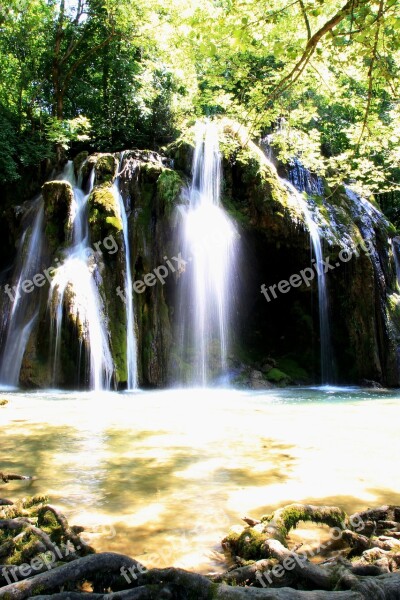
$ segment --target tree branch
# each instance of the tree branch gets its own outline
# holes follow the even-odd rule
[[[312,36],[311,29],[306,10],[304,4],[303,0],[299,0],[299,2],[305,23],[307,31],[308,41]]]
[[[71,66],[64,79],[61,92],[63,96],[73,75],[80,66],[86,62],[88,58],[110,43],[116,36],[114,28],[111,33],[105,40],[93,47],[89,50]]]
[[[360,5],[365,4],[368,0],[350,0],[328,21],[314,34],[310,38],[301,57],[292,69],[277,85],[270,95],[269,100],[271,100],[279,94],[283,92],[293,85],[300,77],[322,38],[326,36],[330,32],[353,11],[353,9]]]
[[[379,39],[380,30],[382,17],[384,12],[384,0],[380,0],[377,19],[377,26],[375,34],[374,43],[371,60],[368,71],[368,88],[367,103],[363,121],[362,128],[357,144],[357,151],[358,151],[367,126],[369,113],[371,105],[372,100],[373,84],[373,72],[375,64],[377,60],[377,50]]]

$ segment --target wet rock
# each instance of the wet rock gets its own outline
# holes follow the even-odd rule
[[[98,156],[95,167],[96,173],[96,183],[100,184],[105,183],[109,184],[113,182],[115,178],[117,172],[118,166],[118,162],[116,157],[112,154],[102,154]]]
[[[383,386],[378,382],[372,380],[364,379],[362,381],[361,379],[360,385],[363,387],[374,389],[383,389]]]
[[[75,176],[78,177],[78,175],[84,163],[87,159],[89,154],[87,151],[82,151],[75,157],[73,161],[74,167]]]
[[[68,236],[69,228],[69,220],[71,212],[71,208],[73,201],[73,191],[71,185],[66,181],[61,181],[57,180],[44,183],[42,189],[42,193],[44,201],[45,225],[46,236],[51,250],[55,251],[57,247],[61,246],[65,243]]]
[[[264,389],[268,389],[275,388],[273,384],[265,379],[263,373],[257,370],[251,370],[249,380],[249,385],[252,389],[257,390]]]
[[[103,240],[110,235],[119,235],[123,228],[118,202],[112,187],[108,184],[103,184],[95,187],[92,192],[88,200],[89,212],[89,224],[92,237],[92,243]]]
[[[271,358],[269,358],[262,364],[261,369],[261,371],[265,373],[267,373],[277,366],[277,361]]]

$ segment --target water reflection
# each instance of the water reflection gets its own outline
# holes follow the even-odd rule
[[[0,487],[0,496],[15,497],[36,493],[49,495],[52,503],[64,510],[73,523],[87,525],[89,539],[97,549],[119,551],[136,557],[148,565],[166,566],[171,564],[208,571],[219,567],[215,552],[230,525],[238,523],[244,513],[258,516],[286,502],[297,501],[336,503],[351,511],[382,503],[400,503],[400,481],[394,478],[391,457],[400,450],[397,429],[400,400],[395,392],[380,392],[349,389],[327,390],[317,388],[249,393],[230,390],[176,390],[128,394],[101,393],[4,393],[11,402],[0,410],[2,469],[37,476],[33,482],[11,482]]]

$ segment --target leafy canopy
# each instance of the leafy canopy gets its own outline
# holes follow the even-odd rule
[[[0,110],[2,149],[0,157],[0,181],[17,177],[21,165],[31,164],[50,153],[54,141],[65,146],[90,144],[97,149],[116,149],[131,145],[156,147],[169,141],[198,115],[227,115],[248,126],[254,137],[273,133],[270,139],[281,160],[288,160],[296,153],[308,167],[329,177],[333,183],[356,179],[361,191],[378,194],[396,193],[400,184],[400,117],[399,94],[400,53],[400,0],[181,0],[21,0],[11,0],[0,8]]]

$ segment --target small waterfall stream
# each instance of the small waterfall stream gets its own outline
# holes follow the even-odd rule
[[[317,275],[320,336],[321,384],[326,385],[334,383],[334,363],[329,316],[329,303],[325,273],[323,262],[323,255],[320,231],[306,198],[303,194],[324,196],[323,180],[305,168],[298,159],[294,158],[291,163],[289,170],[289,181],[278,176],[294,201],[299,207],[304,217],[310,236],[314,257],[311,262],[315,264]],[[269,166],[275,171],[277,170],[272,161],[272,149],[270,135],[262,141],[261,146]]]
[[[125,264],[125,287],[124,291],[126,312],[127,332],[127,389],[130,390],[137,388],[137,344],[135,332],[135,319],[133,301],[133,285],[131,267],[131,260],[129,238],[128,221],[124,201],[119,186],[119,181],[120,173],[114,181],[114,193],[118,201],[123,228]],[[124,155],[122,152],[120,160],[119,172],[121,172]]]
[[[329,315],[329,307],[326,280],[325,271],[323,263],[323,256],[321,240],[319,229],[314,219],[306,198],[289,182],[285,181],[284,183],[291,194],[297,201],[303,213],[310,236],[314,255],[315,268],[317,272],[318,296],[320,335],[321,373],[321,384],[326,385],[333,383],[334,379],[334,372]]]
[[[26,293],[21,288],[22,283],[27,280],[32,280],[35,275],[40,272],[43,254],[43,219],[44,213],[43,200],[40,196],[34,203],[30,212],[27,226],[22,235],[17,257],[13,280],[13,293],[14,299],[10,301],[5,341],[2,352],[2,358],[0,370],[0,381],[2,385],[11,386],[17,386],[23,358],[29,339],[38,316],[38,304],[33,297],[38,291],[33,289],[33,294]]]
[[[192,372],[190,383],[204,386],[217,375],[226,374],[229,342],[229,325],[235,250],[236,230],[220,204],[221,169],[217,127],[213,122],[197,123],[196,144],[192,168],[192,185],[186,192],[186,205],[181,206],[182,227],[181,232],[183,256],[187,263],[181,290],[179,319],[181,319],[181,348],[186,362],[190,364]]]
[[[77,327],[80,331],[81,342],[85,343],[89,357],[89,385],[91,389],[98,390],[110,388],[114,367],[109,345],[107,326],[102,299],[99,292],[99,286],[101,282],[93,251],[89,244],[89,236],[87,214],[87,202],[94,184],[94,171],[91,172],[89,191],[85,194],[77,184],[71,166],[67,164],[66,176],[73,187],[74,195],[74,204],[71,215],[72,233],[72,241],[70,247],[66,250],[63,263],[56,269],[50,288],[48,303],[54,322],[52,329],[54,341],[54,361],[53,365],[54,383],[56,383],[57,370],[61,357],[62,329],[65,307],[67,303],[70,314],[74,317]]]

